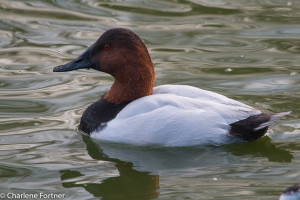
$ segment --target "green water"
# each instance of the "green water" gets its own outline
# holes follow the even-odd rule
[[[277,199],[285,188],[300,181],[300,14],[300,1],[268,0],[259,1],[253,0],[192,0],[188,1],[180,0],[166,1],[150,0],[111,1],[81,0],[0,0],[0,188],[0,198],[9,199],[17,199],[8,195],[19,195],[62,194],[64,199],[123,199],[127,200],[156,199]],[[76,133],[76,127],[85,108],[109,90],[113,80],[109,75],[91,70],[82,70],[65,73],[52,73],[53,67],[72,60],[91,44],[106,30],[114,27],[123,27],[131,29],[143,39],[149,50],[155,66],[156,76],[156,85],[167,84],[186,84],[217,92],[248,104],[266,112],[293,111],[291,115],[272,125],[266,137],[254,142],[219,146],[202,146],[195,148],[146,148],[96,143]]]

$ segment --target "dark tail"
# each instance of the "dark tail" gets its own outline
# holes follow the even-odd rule
[[[247,119],[241,120],[231,124],[230,123],[231,129],[229,133],[230,136],[237,136],[243,139],[243,140],[252,141],[264,136],[267,131],[269,125],[279,119],[286,115],[290,114],[292,112],[281,112],[283,113],[271,114],[267,114],[263,113],[258,115],[248,117]]]

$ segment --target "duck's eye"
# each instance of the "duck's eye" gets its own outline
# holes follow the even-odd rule
[[[104,49],[107,50],[111,49],[110,48],[110,47],[107,43],[105,46],[104,44]]]

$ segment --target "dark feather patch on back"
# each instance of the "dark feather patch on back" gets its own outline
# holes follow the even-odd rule
[[[230,124],[231,128],[231,129],[229,133],[230,136],[237,136],[243,139],[243,140],[252,141],[257,139],[265,135],[266,131],[267,133],[268,126],[262,128],[257,130],[257,126],[258,127],[262,124],[266,123],[266,122],[270,121],[272,115],[262,113],[262,114],[251,116],[243,120],[238,121],[234,123]]]

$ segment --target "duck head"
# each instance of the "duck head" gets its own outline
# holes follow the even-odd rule
[[[118,28],[114,29],[111,29],[102,34],[100,38],[78,57],[74,60],[66,64],[58,66],[53,69],[54,72],[63,72],[86,68],[91,68],[112,75],[115,79],[110,91],[105,94],[104,98],[109,101],[116,104],[127,103],[144,96],[152,94],[155,76],[153,64],[147,49],[140,37],[128,29]]]

